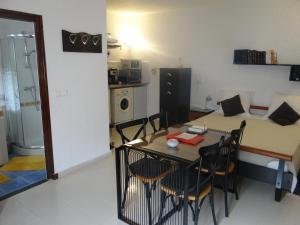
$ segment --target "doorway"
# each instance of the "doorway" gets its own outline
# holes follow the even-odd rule
[[[58,178],[54,173],[50,118],[47,80],[45,58],[42,16],[7,10],[0,9],[0,200],[20,192],[45,181],[50,178]]]

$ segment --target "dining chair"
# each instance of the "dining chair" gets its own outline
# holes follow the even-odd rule
[[[169,171],[171,167],[169,162],[161,160],[158,158],[152,157],[151,155],[144,153],[142,157],[137,158],[136,156],[132,158],[136,158],[130,162],[129,155],[133,150],[126,146],[125,151],[124,159],[125,165],[125,186],[122,203],[121,204],[122,209],[124,209],[126,201],[130,178],[135,177],[143,183],[145,189],[147,204],[149,221],[149,225],[152,225],[151,199],[152,194],[152,190],[155,190],[157,181],[165,176]],[[140,137],[146,137],[146,126],[148,122],[148,118],[144,118],[132,121],[131,121],[116,125],[116,131],[120,134],[123,144],[125,144]],[[133,127],[139,128],[133,137],[134,138],[130,138],[124,134],[124,130]]]
[[[173,208],[172,210],[179,211],[183,208],[184,203],[185,189],[185,185],[186,175],[188,176],[188,189],[187,193],[188,199],[188,204],[193,214],[193,220],[195,225],[197,225],[201,208],[205,199],[209,196],[209,200],[214,224],[215,225],[217,224],[216,219],[214,205],[214,193],[213,189],[214,185],[214,177],[216,168],[216,164],[218,160],[219,154],[224,142],[224,135],[218,143],[200,148],[199,151],[200,158],[197,162],[192,164],[188,170],[188,173],[186,174],[186,169],[182,168],[179,168],[174,171],[161,180],[161,205],[160,212],[157,225],[161,225],[165,222],[164,219],[163,214],[167,200],[170,198]],[[210,163],[210,166],[208,168],[208,173],[203,173],[201,169],[202,167],[202,162],[205,161]],[[177,198],[177,205],[174,198]]]
[[[215,175],[216,177],[221,179],[223,187],[224,194],[225,212],[225,216],[227,217],[229,216],[228,201],[228,193],[230,182],[229,184],[231,178],[232,182],[232,189],[235,194],[236,200],[240,199],[239,198],[238,191],[238,154],[243,135],[244,130],[246,126],[246,121],[244,120],[240,123],[240,128],[232,130],[230,134],[230,137],[226,140],[224,145],[220,152],[220,156],[218,164],[218,168]],[[204,162],[204,166],[202,169],[203,172],[208,172]]]
[[[154,134],[162,130],[167,130],[168,128],[168,116],[167,112],[163,112],[162,110],[162,112],[152,115],[149,117],[149,121],[152,128]],[[159,123],[158,127],[157,129],[156,123]]]

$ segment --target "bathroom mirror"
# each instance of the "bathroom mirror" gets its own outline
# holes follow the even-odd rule
[[[45,181],[53,175],[53,163],[48,95],[43,40],[42,23],[41,16],[4,10],[0,10],[0,200],[5,197]]]

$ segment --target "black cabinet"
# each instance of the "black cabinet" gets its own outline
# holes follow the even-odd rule
[[[161,68],[160,71],[160,112],[167,112],[168,118],[168,125],[171,126],[175,124],[188,122],[189,118],[190,104],[191,82],[191,68]]]

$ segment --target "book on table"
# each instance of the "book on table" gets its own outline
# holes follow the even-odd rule
[[[195,145],[199,143],[204,140],[204,136],[200,135],[187,133],[183,132],[175,132],[167,135],[166,137],[167,141],[169,139],[176,139],[181,142],[184,143]]]

